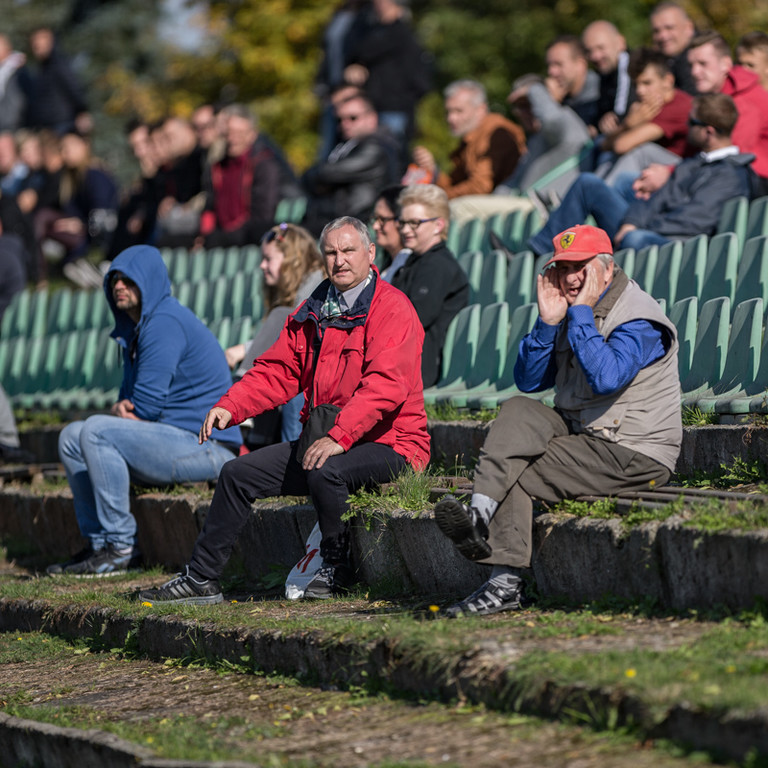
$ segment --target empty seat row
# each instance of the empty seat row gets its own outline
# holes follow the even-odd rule
[[[541,225],[538,213],[534,210],[514,210],[505,214],[495,214],[487,219],[475,219],[460,223],[451,223],[446,244],[453,254],[457,255],[470,251],[487,252],[496,247],[492,240],[491,233],[495,234],[507,248],[513,252],[524,250],[529,237],[536,232]]]
[[[262,275],[260,271],[253,272],[237,273],[232,276],[220,276],[214,279],[188,280],[173,286],[173,292],[179,302],[190,308],[200,319],[207,323],[226,317],[238,318],[246,316],[256,321],[261,318],[264,310],[262,288]]]
[[[258,272],[261,259],[260,248],[254,245],[224,248],[202,249],[191,252],[183,248],[169,249],[162,249],[161,252],[172,283],[177,284],[184,281],[194,282],[205,279],[214,279],[220,276],[231,277],[238,273]]]
[[[122,379],[121,353],[119,347],[110,337],[107,329],[92,328],[29,338],[19,336],[9,339],[0,339],[0,378],[14,408],[30,409],[34,408],[72,410],[99,410],[107,408],[116,401],[118,388]],[[255,327],[250,317],[244,316],[239,318],[223,317],[218,319],[209,326],[223,348],[248,341],[253,337]]]
[[[103,292],[65,287],[51,293],[26,289],[17,295],[5,312],[0,330],[0,338],[9,339],[17,336],[34,338],[76,330],[101,329],[112,327],[114,319]],[[226,317],[239,317],[246,314],[257,321],[263,315],[262,274],[259,268],[218,277],[183,280],[172,285],[173,293],[183,305],[190,307],[203,321],[211,321]]]

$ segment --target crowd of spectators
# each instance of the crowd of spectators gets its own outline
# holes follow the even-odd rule
[[[290,165],[276,137],[266,136],[249,104],[202,104],[190,115],[173,114],[153,123],[132,118],[124,134],[135,160],[136,180],[120,189],[112,172],[90,149],[94,126],[83,86],[50,28],[35,29],[28,37],[27,53],[17,50],[7,36],[0,35],[0,177],[3,233],[19,236],[26,279],[44,287],[51,268],[82,287],[98,287],[109,262],[126,247],[137,244],[189,248],[257,244],[274,223],[279,201],[306,198],[304,225],[315,237],[329,220],[345,214],[369,219],[380,191],[397,184],[434,183],[447,192],[453,224],[519,209],[537,208],[545,219],[559,204],[581,172],[593,172],[611,186],[635,176],[634,194],[646,198],[667,182],[672,167],[699,150],[687,133],[692,96],[720,92],[733,98],[739,114],[732,141],[742,152],[755,155],[753,194],[765,192],[768,175],[768,35],[759,30],[743,36],[736,47],[736,65],[726,41],[718,33],[698,30],[684,9],[670,0],[661,1],[649,14],[649,47],[630,51],[620,28],[602,18],[585,25],[581,36],[559,35],[548,42],[541,68],[518,77],[509,85],[509,117],[490,111],[483,83],[466,76],[444,89],[446,124],[459,143],[450,151],[448,167],[439,168],[435,152],[418,142],[415,111],[420,99],[433,87],[433,61],[416,40],[406,0],[346,0],[337,7],[326,28],[315,90],[322,106],[318,160],[301,175]]]
[[[343,520],[349,493],[373,480],[386,480],[406,465],[423,466],[429,455],[421,390],[438,382],[447,328],[469,301],[469,279],[446,244],[451,224],[521,209],[537,209],[544,226],[528,240],[536,255],[556,251],[548,278],[539,280],[539,308],[559,326],[570,306],[596,305],[604,289],[624,303],[625,276],[614,283],[612,249],[662,243],[715,232],[722,207],[731,197],[768,194],[768,35],[755,31],[741,38],[734,54],[719,32],[697,30],[683,7],[664,0],[649,15],[649,46],[629,50],[621,30],[604,18],[586,25],[581,36],[563,34],[549,41],[541,68],[513,79],[508,98],[510,117],[491,112],[484,85],[470,75],[448,85],[443,91],[446,125],[457,142],[448,155],[419,144],[415,113],[419,101],[432,87],[432,64],[413,33],[406,0],[347,1],[338,6],[326,30],[316,92],[321,103],[320,146],[316,162],[300,176],[247,103],[202,104],[189,116],[174,114],[152,124],[136,118],[126,126],[125,137],[135,159],[136,179],[123,190],[90,147],[94,126],[83,89],[50,29],[35,30],[29,37],[30,62],[0,34],[0,259],[4,280],[0,311],[27,280],[44,287],[54,263],[78,286],[104,288],[116,321],[115,336],[124,347],[126,378],[111,416],[69,425],[60,444],[88,549],[53,572],[100,573],[140,560],[123,485],[118,492],[89,464],[94,445],[106,435],[130,443],[143,433],[134,423],[122,434],[113,419],[142,420],[183,432],[183,446],[204,417],[198,440],[218,455],[215,473],[238,452],[244,455],[228,466],[186,573],[145,598],[159,602],[219,602],[219,577],[252,499],[290,490],[312,493],[325,529],[314,597],[329,597],[344,579],[348,540]],[[238,381],[228,393],[224,358],[216,353],[218,380],[177,419],[144,392],[136,355],[154,356],[147,333],[149,298],[211,346],[203,327],[173,303],[159,247],[206,248],[259,244],[266,310],[256,338],[225,352]],[[486,516],[454,502],[442,508],[442,530],[476,560],[488,558],[487,528],[509,488],[498,482]],[[674,368],[675,337],[649,297],[642,297],[644,315],[619,305],[628,318],[652,325],[654,348],[627,381],[664,359],[665,372]],[[505,570],[457,610],[484,613],[520,606],[518,571]],[[317,408],[333,418],[305,449],[296,447],[302,423],[312,425]],[[114,457],[122,478],[162,480],[140,461]],[[307,205],[300,224],[275,220],[279,202],[302,199]],[[236,425],[272,414],[251,427],[251,444],[241,451]],[[503,568],[527,568],[530,553],[511,559]],[[591,214],[602,231],[577,230]],[[173,350],[182,358],[188,353],[182,333]],[[336,356],[321,354],[320,345],[327,336]],[[589,241],[584,251],[568,250],[574,241]],[[157,347],[169,344],[158,329]]]

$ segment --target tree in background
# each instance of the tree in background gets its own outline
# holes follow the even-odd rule
[[[50,26],[56,33],[58,44],[71,59],[76,72],[86,87],[91,113],[95,121],[94,154],[104,159],[119,177],[125,177],[130,171],[122,132],[125,122],[133,115],[141,115],[150,119],[160,117],[165,108],[161,85],[165,79],[167,46],[160,45],[155,32],[161,13],[159,3],[142,0],[75,0],[53,3],[48,0],[27,0],[5,4],[3,11],[3,31],[9,35],[17,49],[27,52],[27,33],[37,26]]]
[[[281,145],[296,168],[305,169],[315,158],[317,142],[318,104],[312,89],[320,60],[320,39],[334,6],[326,0],[243,0],[227,1],[212,0],[209,4],[208,24],[209,47],[200,54],[177,54],[171,69],[177,75],[176,88],[189,101],[244,102],[252,105],[259,116],[262,128]]]

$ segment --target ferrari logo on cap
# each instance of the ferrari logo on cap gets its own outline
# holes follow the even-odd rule
[[[561,237],[560,242],[560,247],[563,249],[567,249],[573,242],[575,238],[575,234],[572,232],[567,232]]]

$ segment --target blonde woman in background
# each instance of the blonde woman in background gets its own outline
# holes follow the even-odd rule
[[[265,352],[276,340],[288,317],[295,308],[306,299],[325,277],[320,252],[315,238],[304,228],[291,223],[282,223],[267,230],[261,242],[262,259],[260,265],[263,277],[265,312],[262,322],[255,337],[247,344],[239,344],[225,350],[229,367],[235,369],[235,375],[238,379],[250,368],[254,360]],[[301,428],[299,414],[303,404],[303,395],[299,395],[282,407],[280,439],[286,441],[298,439]],[[262,423],[257,423],[246,438],[248,447],[270,443],[276,415],[273,411],[258,418]]]

